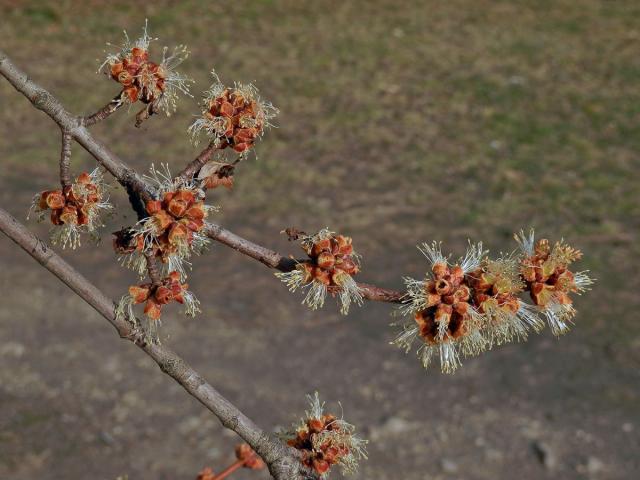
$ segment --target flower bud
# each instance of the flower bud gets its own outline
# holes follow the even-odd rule
[[[185,213],[187,211],[188,205],[186,201],[180,199],[176,196],[168,203],[167,209],[171,214],[178,218],[182,217]]]
[[[162,285],[155,290],[154,296],[158,303],[162,305],[167,304],[173,299],[173,294],[170,288]]]
[[[148,200],[146,204],[146,210],[148,214],[152,215],[161,211],[162,209],[162,202],[158,200]]]
[[[68,205],[62,209],[60,216],[60,220],[64,223],[70,225],[78,225],[78,212],[76,208],[72,206]]]
[[[44,198],[44,202],[48,208],[53,210],[63,208],[66,202],[63,194],[61,190],[56,190],[54,191],[43,192],[42,197]]]
[[[333,267],[336,262],[336,258],[330,253],[326,252],[323,252],[318,256],[316,261],[318,266],[321,268],[325,268],[325,269]]]
[[[168,228],[174,221],[172,217],[164,210],[160,210],[152,216],[153,221],[156,228],[159,232],[162,232]]]
[[[192,220],[202,220],[205,218],[206,214],[204,207],[204,202],[195,202],[192,206],[188,208],[184,215],[188,218]]]
[[[148,299],[145,305],[144,312],[150,319],[154,320],[158,320],[161,316],[161,306],[157,303],[153,297]]]
[[[129,287],[129,294],[132,298],[134,304],[139,304],[144,302],[148,299],[150,292],[150,287],[145,285],[139,286],[135,285]]]

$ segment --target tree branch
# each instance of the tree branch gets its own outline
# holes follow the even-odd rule
[[[170,376],[217,417],[224,426],[234,431],[248,443],[263,459],[267,464],[273,477],[277,480],[300,480],[312,478],[302,467],[294,451],[262,430],[223,396],[180,357],[165,346],[144,341],[144,334],[132,322],[115,316],[115,303],[109,299],[96,287],[7,212],[0,208],[0,230],[78,295],[114,326],[121,338],[130,340],[154,360],[163,372]]]
[[[61,149],[59,170],[60,176],[60,181],[63,188],[71,186],[70,161],[71,155],[71,142],[72,138],[68,131],[61,129]]]
[[[210,142],[206,148],[192,161],[178,174],[178,177],[182,178],[183,180],[187,180],[197,175],[201,168],[209,162],[217,149],[214,142]]]
[[[108,103],[103,107],[94,113],[85,117],[82,122],[84,126],[91,126],[104,120],[117,111],[120,107],[124,105],[124,92],[121,92],[116,96]]]
[[[138,192],[143,196],[150,196],[149,190],[146,184],[133,169],[125,164],[102,143],[96,140],[82,124],[82,119],[71,115],[55,97],[46,90],[32,81],[28,76],[12,63],[5,53],[0,50],[0,73],[38,109],[44,112],[58,124],[60,128],[66,131],[84,148],[108,171],[126,188],[130,188]]]
[[[252,242],[235,234],[219,225],[209,222],[206,234],[211,238],[241,253],[262,263],[268,267],[284,272],[291,271],[296,268],[298,261],[292,258],[285,257],[276,252]],[[370,300],[391,303],[401,303],[405,296],[405,292],[381,288],[374,285],[363,283],[358,283],[364,298]]]
[[[0,51],[0,73],[20,92],[24,95],[39,109],[45,112],[62,128],[66,128],[76,141],[94,156],[98,162],[111,172],[126,189],[133,207],[140,216],[146,216],[144,200],[151,198],[150,188],[136,172],[129,167],[103,144],[95,139],[77,118],[68,113],[57,99],[44,89],[32,81],[9,60],[7,56]],[[296,261],[247,240],[213,223],[208,231],[209,237],[261,262],[271,268],[286,272],[295,268]],[[367,284],[360,284],[365,299],[400,304],[405,293],[386,289]],[[206,163],[214,151],[210,145],[189,165],[193,165],[194,173]]]

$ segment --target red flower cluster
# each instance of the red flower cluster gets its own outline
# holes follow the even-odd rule
[[[465,334],[469,328],[471,305],[471,291],[462,268],[458,265],[451,267],[443,263],[435,263],[432,268],[433,278],[425,282],[424,288],[425,308],[415,313],[415,320],[419,327],[419,333],[427,343],[436,343],[444,338],[456,339]],[[446,332],[438,332],[446,325]]]
[[[568,269],[568,265],[582,257],[582,252],[558,241],[552,248],[547,239],[540,239],[534,244],[533,254],[522,259],[521,264],[521,275],[526,285],[525,290],[529,291],[532,299],[538,307],[547,307],[552,300],[562,305],[571,305],[573,300],[569,297],[569,293],[581,291],[577,284],[574,273]]]
[[[161,315],[161,311],[163,306],[173,301],[183,304],[185,301],[185,294],[189,285],[180,283],[180,276],[178,272],[172,272],[161,281],[159,285],[154,285],[150,283],[129,287],[129,292],[132,304],[138,304],[145,303],[144,313],[152,320],[158,320]]]
[[[112,78],[123,86],[123,92],[127,99],[132,103],[138,100],[148,104],[159,98],[165,90],[165,83],[167,73],[162,65],[149,61],[149,55],[147,50],[138,47],[134,47],[119,61],[110,65],[110,74]]]
[[[256,100],[249,98],[237,89],[226,88],[216,97],[209,100],[204,116],[207,120],[216,123],[220,122],[222,126],[219,130],[219,148],[223,149],[230,145],[236,152],[241,153],[253,147],[256,139],[263,131],[265,119],[260,105]]]
[[[504,312],[510,314],[516,314],[521,306],[517,294],[522,291],[522,283],[518,280],[515,281],[507,276],[488,271],[482,268],[471,273],[467,278],[473,290],[473,304],[477,306],[478,312],[482,314],[492,314],[496,309],[500,309]]]
[[[286,441],[288,445],[303,452],[302,462],[307,466],[316,472],[321,475],[325,474],[332,466],[340,462],[342,458],[350,454],[349,442],[344,441],[344,432],[341,432],[341,422],[337,422],[336,416],[327,413],[319,418],[308,418],[304,426],[298,429],[295,438]],[[317,439],[318,435],[324,437],[324,441],[317,445]]]
[[[329,292],[334,292],[342,288],[343,283],[342,279],[345,274],[351,276],[359,273],[359,267],[353,253],[352,238],[341,235],[328,234],[310,237],[308,241],[303,241],[302,247],[310,258],[310,260],[301,264],[305,274],[304,283],[315,280],[328,287]]]
[[[175,191],[166,192],[161,200],[152,200],[147,202],[146,209],[149,216],[144,224],[143,231],[137,234],[131,228],[115,233],[114,248],[117,252],[125,254],[136,252],[141,252],[146,248],[151,248],[156,256],[166,263],[169,255],[176,253],[184,253],[184,249],[188,249],[194,243],[194,235],[204,229],[204,219],[207,214],[203,201],[198,200],[194,192],[187,189],[180,189]],[[146,232],[154,236],[154,240],[151,245],[145,245],[144,236]]]
[[[50,210],[50,220],[55,225],[88,225],[91,221],[91,215],[94,213],[96,205],[101,202],[101,195],[99,186],[93,183],[91,176],[85,172],[78,176],[73,184],[65,187],[61,190],[44,191],[40,195],[37,207],[42,212]]]

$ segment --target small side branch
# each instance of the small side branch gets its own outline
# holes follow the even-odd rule
[[[178,174],[178,178],[182,178],[184,180],[188,180],[197,175],[200,170],[211,160],[217,148],[214,142],[210,142],[206,148],[192,161]]]
[[[206,234],[211,238],[241,253],[262,263],[268,267],[284,272],[289,272],[296,268],[298,261],[292,258],[285,257],[274,251],[254,243],[235,234],[219,225],[210,223]],[[358,285],[364,298],[368,300],[400,304],[405,297],[405,292],[381,288],[370,284],[359,283]]]
[[[67,130],[61,129],[61,149],[59,169],[61,186],[64,189],[71,186],[70,162],[71,156],[71,145],[72,137]]]
[[[123,93],[121,92],[108,103],[103,107],[94,113],[88,116],[84,117],[83,122],[82,122],[84,126],[91,126],[96,124],[104,120],[117,111],[121,107],[124,105]]]
[[[34,82],[10,60],[4,52],[0,51],[0,74],[4,77],[38,109],[44,112],[58,124],[60,128],[66,131],[108,171],[128,190],[132,189],[143,194],[149,194],[148,187],[139,175],[130,167],[125,164],[104,144],[96,140],[82,124],[82,119],[70,114],[54,96],[42,87]]]

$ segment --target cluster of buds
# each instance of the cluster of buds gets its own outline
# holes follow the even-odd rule
[[[536,241],[532,230],[527,237],[522,231],[516,238],[520,244],[523,255],[519,262],[520,270],[520,275],[525,285],[524,289],[529,292],[532,300],[537,308],[544,314],[551,329],[556,336],[567,332],[569,328],[568,324],[576,314],[570,294],[584,292],[594,281],[584,272],[572,272],[568,266],[582,257],[581,251],[573,248],[562,241],[557,242],[552,246],[546,238]]]
[[[121,260],[125,266],[131,267],[141,276],[145,275],[146,269],[145,254],[150,254],[161,261],[166,266],[165,271],[177,271],[186,279],[185,265],[193,252],[200,253],[208,243],[208,239],[204,232],[205,221],[211,211],[216,211],[215,207],[203,204],[204,192],[188,183],[178,183],[172,180],[169,172],[163,173],[151,169],[157,188],[156,194],[157,198],[146,203],[146,213],[149,215],[132,228],[126,228],[115,233],[114,248],[122,256]]]
[[[47,211],[51,222],[54,226],[51,235],[51,242],[65,248],[69,246],[73,249],[80,245],[80,235],[84,232],[96,237],[98,228],[102,227],[101,214],[112,208],[108,201],[102,179],[102,172],[96,168],[93,172],[80,174],[73,183],[58,190],[45,191],[35,196],[31,209],[37,216],[39,221],[44,221]]]
[[[194,316],[199,310],[198,305],[200,304],[193,294],[189,291],[187,283],[181,283],[180,274],[177,272],[171,272],[158,283],[147,283],[140,285],[129,286],[129,294],[122,297],[117,309],[118,316],[125,318],[135,318],[132,306],[145,303],[144,312],[148,319],[154,322],[159,321],[164,306],[174,301],[185,306],[185,313],[190,316]]]
[[[323,229],[315,235],[301,234],[297,232],[292,238],[300,239],[302,248],[309,258],[305,261],[298,262],[295,269],[289,272],[281,273],[275,275],[288,285],[291,291],[295,291],[300,288],[307,289],[306,296],[302,302],[314,310],[323,306],[327,293],[338,297],[341,314],[347,314],[351,303],[362,304],[363,298],[359,287],[352,277],[359,272],[359,256],[353,251],[352,238],[336,234],[327,229]]]
[[[122,92],[120,98],[122,102],[134,103],[138,100],[145,104],[152,104],[155,109],[164,111],[168,115],[175,111],[178,92],[189,95],[189,86],[190,80],[174,70],[188,57],[188,52],[185,46],[177,46],[171,55],[167,56],[168,49],[164,47],[162,60],[158,63],[149,60],[149,44],[153,39],[147,34],[147,26],[145,22],[143,35],[132,43],[125,31],[125,41],[117,53],[108,55],[100,69],[106,69],[107,74],[122,86]]]
[[[265,463],[261,460],[253,449],[248,444],[244,443],[236,446],[235,449],[236,462],[217,474],[209,467],[204,468],[197,476],[196,480],[221,480],[225,478],[235,471],[240,468],[245,468],[251,470],[259,470],[265,468]]]
[[[209,136],[211,141],[221,150],[229,147],[242,155],[253,147],[255,142],[270,124],[269,122],[279,111],[269,103],[261,100],[257,90],[252,84],[247,85],[237,84],[232,88],[225,88],[216,74],[212,72],[215,82],[205,94],[202,115],[188,129],[195,140],[202,130]]]
[[[439,353],[441,369],[444,373],[453,373],[460,365],[460,357],[478,354],[494,345],[526,338],[529,331],[539,331],[545,326],[539,314],[545,315],[553,333],[557,335],[566,331],[566,321],[576,313],[567,294],[580,291],[592,282],[584,271],[574,275],[567,271],[567,264],[579,257],[576,251],[560,242],[551,251],[546,240],[539,241],[534,249],[533,232],[529,237],[517,237],[524,251],[524,256],[508,255],[495,260],[488,259],[481,243],[470,246],[465,257],[453,264],[441,253],[440,245],[436,243],[421,245],[420,250],[429,260],[431,267],[424,280],[405,278],[408,292],[403,311],[413,316],[413,320],[405,323],[402,330],[393,342],[408,351],[416,338],[421,340],[418,352],[425,369]],[[530,291],[535,304],[528,304],[518,297],[523,291]],[[547,289],[550,293],[539,295]],[[546,261],[553,263],[544,267]]]
[[[343,473],[354,473],[357,469],[359,460],[366,457],[366,440],[359,438],[355,433],[355,427],[332,414],[323,414],[324,403],[320,403],[317,391],[314,396],[307,395],[311,410],[305,412],[305,416],[299,424],[294,424],[290,430],[280,433],[281,438],[290,446],[301,452],[301,460],[304,465],[311,469],[321,478],[325,478],[332,466],[339,465]]]

